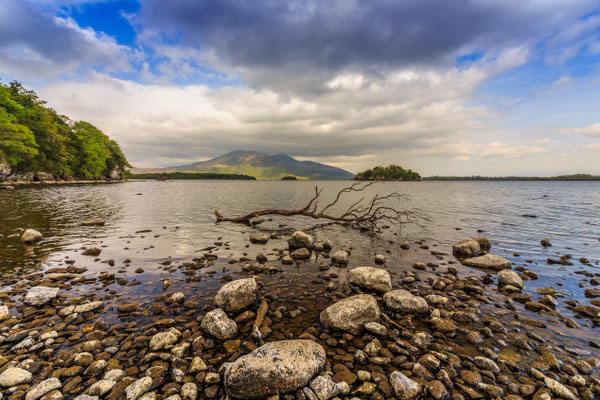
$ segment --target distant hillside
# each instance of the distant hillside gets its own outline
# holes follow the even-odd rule
[[[290,175],[295,176],[299,179],[312,180],[348,180],[353,178],[354,174],[339,168],[310,161],[299,161],[285,154],[270,155],[258,152],[238,150],[207,161],[161,169],[165,172],[182,172],[231,174],[248,175],[261,180],[277,180]]]
[[[600,176],[596,176],[588,174],[574,174],[570,175],[565,175],[550,177],[519,177],[515,176],[497,177],[473,176],[433,176],[422,178],[425,180],[450,181],[596,181],[600,180]]]

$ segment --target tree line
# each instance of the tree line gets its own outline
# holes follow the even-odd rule
[[[368,181],[381,180],[385,181],[390,180],[395,180],[412,181],[421,180],[420,174],[409,169],[405,169],[397,165],[392,164],[386,167],[378,166],[359,173],[355,176],[354,180],[364,180]]]
[[[45,172],[61,178],[72,177],[89,179],[107,176],[114,171],[120,172],[131,167],[122,152],[117,142],[107,137],[100,129],[85,121],[75,122],[46,106],[46,102],[40,99],[34,91],[25,89],[19,82],[14,81],[8,84],[0,83],[0,163],[4,162],[9,164],[14,172],[20,173],[33,172]]]

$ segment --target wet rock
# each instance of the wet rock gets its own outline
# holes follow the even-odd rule
[[[544,377],[544,382],[546,386],[554,396],[569,400],[577,400],[579,397],[574,394],[566,387],[557,381],[548,377]]]
[[[288,243],[289,250],[294,250],[303,248],[308,249],[312,249],[313,243],[313,237],[301,231],[295,231],[287,241]]]
[[[281,260],[282,264],[285,265],[290,265],[294,263],[294,260],[288,255],[284,255]]]
[[[88,256],[95,256],[93,257],[99,256],[102,251],[100,248],[88,248],[81,254]]]
[[[480,245],[478,241],[472,239],[468,239],[457,242],[453,244],[453,255],[461,257],[473,257],[480,253],[481,251]]]
[[[418,314],[426,313],[429,308],[427,302],[424,298],[414,295],[407,290],[397,289],[386,293],[383,297],[384,302],[389,309],[395,312]]]
[[[43,238],[43,235],[39,232],[35,230],[31,229],[27,229],[23,234],[20,239],[22,243],[33,243],[39,241]]]
[[[260,232],[253,232],[250,236],[250,242],[253,243],[259,244],[263,244],[267,243],[270,238],[268,234]]]
[[[201,325],[202,330],[203,330],[216,338],[220,340],[225,340],[233,338],[237,333],[237,325],[234,320],[229,319],[223,310],[218,308],[206,314],[202,320]]]
[[[391,278],[388,272],[384,269],[369,267],[358,267],[349,271],[348,276],[349,282],[357,285],[363,288],[376,291],[382,292],[384,293],[392,290]]]
[[[544,247],[550,247],[551,245],[550,240],[547,238],[543,238],[542,240],[541,238],[540,244]]]
[[[479,368],[484,369],[490,371],[494,373],[499,373],[500,369],[496,363],[492,360],[488,358],[480,356],[474,358],[475,363]]]
[[[374,259],[375,263],[380,265],[385,264],[386,260],[386,258],[385,256],[381,254],[377,254]]]
[[[326,375],[327,376],[317,376],[311,381],[309,385],[312,390],[315,394],[319,400],[327,400],[341,393],[344,387],[348,387],[349,392],[349,388],[347,383],[343,382],[341,384],[333,382],[330,376]]]
[[[470,258],[468,258],[461,261],[464,265],[483,268],[487,268],[493,270],[497,270],[510,269],[512,266],[510,262],[504,258],[498,255],[490,254],[484,254],[486,255]]]
[[[104,307],[104,302],[102,301],[94,301],[96,302],[91,302],[82,304],[75,307],[74,310],[75,313],[81,313],[90,312]]]
[[[152,378],[146,376],[142,378],[137,380],[127,387],[125,390],[127,400],[136,400],[141,397],[151,389],[152,383]]]
[[[524,284],[522,278],[515,272],[510,269],[505,269],[498,272],[498,281],[500,286],[504,286],[509,285],[520,289],[524,289]]]
[[[169,331],[165,332],[160,332],[156,334],[151,338],[149,346],[151,351],[156,351],[161,350],[176,343],[180,335],[181,335],[179,331],[173,328]]]
[[[478,242],[482,251],[489,251],[491,248],[491,242],[489,238],[481,236],[473,238],[473,240]]]
[[[348,253],[345,251],[340,250],[340,251],[335,252],[331,257],[331,259],[332,263],[340,265],[346,265],[348,262]]]
[[[311,378],[323,368],[326,358],[325,350],[318,344],[309,340],[287,340],[281,341],[269,342],[250,353],[239,358],[233,362],[224,364],[224,382],[227,393],[231,396],[244,399],[252,399],[265,397],[280,393],[287,393],[301,388],[307,385]]]
[[[309,259],[311,255],[310,251],[306,248],[298,248],[290,253],[290,257],[293,259],[301,259],[299,260]]]
[[[245,309],[257,299],[258,287],[254,278],[248,278],[246,279],[241,279],[230,282],[220,288],[215,298],[215,302],[216,306],[228,312],[240,311]]]
[[[383,325],[377,322],[368,322],[364,324],[364,328],[369,332],[376,335],[382,336],[386,336],[388,331],[387,332],[387,328]]]
[[[181,389],[181,396],[182,400],[196,400],[198,395],[198,390],[196,384],[192,382],[188,382],[183,385]]]
[[[40,306],[46,304],[50,302],[56,298],[60,289],[56,287],[37,286],[32,288],[31,288],[23,300],[25,304],[36,306]]]
[[[584,293],[587,298],[596,298],[600,297],[600,288],[587,288]]]
[[[438,331],[446,333],[452,332],[456,331],[457,327],[450,319],[440,318],[431,318],[430,322],[435,330]]]
[[[390,375],[390,383],[392,387],[397,398],[401,400],[411,400],[416,398],[422,390],[422,386],[420,384],[398,371],[393,371]]]
[[[436,400],[441,400],[445,399],[448,395],[448,392],[442,382],[438,380],[434,380],[426,383],[425,386],[431,397]]]
[[[10,315],[9,310],[7,306],[3,305],[4,306],[0,306],[0,322],[4,321],[10,318]]]
[[[84,221],[79,225],[84,226],[104,226],[105,224],[105,220],[101,219],[95,219],[91,220]]]
[[[370,322],[375,322],[379,320],[381,314],[376,300],[373,296],[366,294],[360,294],[344,299],[328,307],[320,313],[320,321],[327,327],[344,330],[356,334],[361,331],[365,323]]]
[[[0,387],[8,388],[14,386],[23,384],[31,382],[32,378],[32,374],[26,370],[16,367],[9,367],[0,374]]]
[[[112,390],[116,383],[115,380],[108,379],[104,379],[98,381],[93,384],[86,390],[86,394],[92,396],[96,396],[101,397]]]

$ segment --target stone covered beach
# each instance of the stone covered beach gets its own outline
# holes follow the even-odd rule
[[[222,260],[217,253],[231,244],[219,240],[191,261],[162,263],[161,291],[148,301],[126,293],[145,284],[142,280],[126,278],[126,268],[143,273],[128,260],[110,259],[110,248],[85,248],[80,251],[91,262],[104,266],[93,272],[66,257],[59,265],[23,275],[17,270],[3,272],[0,313],[0,384],[3,399],[129,399],[272,398],[316,400],[364,398],[373,399],[485,399],[593,399],[599,392],[597,343],[593,326],[600,321],[599,275],[581,271],[591,285],[584,291],[589,303],[563,299],[564,293],[552,287],[538,288],[534,295],[522,290],[538,277],[534,271],[494,254],[490,239],[480,237],[459,242],[451,248],[439,248],[424,241],[389,243],[390,249],[352,267],[353,248],[341,248],[333,238],[317,238],[300,231],[284,236],[252,229],[242,256]],[[3,238],[4,243],[22,241],[26,247],[44,239],[41,233],[29,229]],[[393,253],[410,252],[411,265],[396,265]],[[590,264],[586,259],[575,261],[566,255],[551,262]],[[210,282],[204,294],[193,290],[194,283]],[[562,337],[567,330],[579,332],[579,339]],[[84,222],[91,227],[104,224],[98,220]],[[559,311],[563,301],[570,313]]]

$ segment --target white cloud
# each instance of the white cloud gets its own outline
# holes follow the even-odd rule
[[[567,128],[563,128],[554,130],[554,133],[569,135],[582,135],[594,137],[600,137],[600,123],[596,123],[587,126],[581,127]]]

